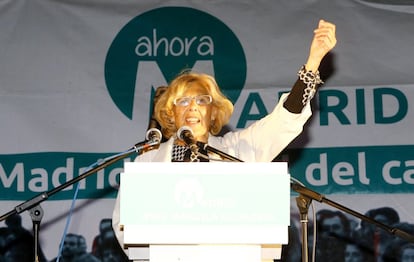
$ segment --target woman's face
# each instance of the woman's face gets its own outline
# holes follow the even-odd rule
[[[174,110],[174,115],[175,123],[177,130],[183,126],[187,126],[192,129],[194,138],[198,141],[202,142],[207,143],[210,127],[211,120],[215,117],[215,113],[211,101],[208,96],[209,95],[205,88],[199,86],[195,83],[189,85],[189,87],[182,95],[176,98],[177,103],[175,103]],[[184,102],[180,101],[182,98],[190,98],[188,99],[184,99]]]

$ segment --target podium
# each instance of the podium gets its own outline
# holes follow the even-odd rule
[[[208,262],[215,261],[262,262],[280,258],[282,244],[288,244],[288,228],[290,221],[290,178],[287,171],[287,163],[274,162],[266,163],[224,162],[178,163],[147,163],[127,162],[121,175],[120,200],[120,223],[124,232],[124,248],[128,249],[129,258],[134,261],[165,262]]]

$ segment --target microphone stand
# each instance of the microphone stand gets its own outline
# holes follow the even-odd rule
[[[198,146],[208,152],[209,151],[214,153],[230,161],[239,162],[245,162],[237,158],[223,152],[213,147],[212,147],[205,143],[197,141],[196,143],[197,145]]]
[[[51,196],[61,191],[67,187],[75,183],[84,179],[94,173],[126,157],[134,153],[142,154],[142,153],[153,149],[159,146],[159,141],[144,141],[136,144],[131,148],[125,152],[108,159],[99,164],[95,167],[87,171],[57,187],[45,192],[41,193],[17,206],[12,210],[8,212],[0,217],[0,221],[2,221],[13,215],[20,213],[29,209],[31,218],[33,223],[34,245],[34,262],[39,262],[39,237],[40,223],[43,217],[44,212],[40,205],[40,203],[46,200]]]
[[[385,230],[390,234],[403,238],[408,241],[414,243],[414,236],[406,232],[394,227],[390,227],[378,221],[348,208],[336,202],[332,201],[328,199],[324,196],[297,183],[291,183],[291,188],[299,194],[297,198],[297,205],[300,213],[300,217],[302,226],[302,262],[308,262],[308,252],[307,229],[307,221],[308,207],[312,200],[327,204],[354,216],[377,226]]]
[[[346,207],[338,203],[328,199],[324,196],[297,183],[291,183],[291,188],[300,195],[296,198],[296,202],[300,213],[300,220],[302,227],[302,262],[308,262],[308,213],[310,204],[312,200],[317,200],[318,202],[325,203],[329,205],[377,226],[383,229],[389,233],[396,236],[403,238],[408,241],[414,243],[414,236],[404,231],[394,227],[390,227],[376,220],[366,216],[353,210]],[[213,152],[230,161],[241,162],[245,162],[225,153],[208,145],[208,144],[197,141],[196,143],[198,147],[202,148],[208,152],[209,151]]]

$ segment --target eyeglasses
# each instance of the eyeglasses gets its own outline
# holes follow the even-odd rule
[[[197,95],[199,96],[189,97],[191,96],[175,98],[173,102],[175,104],[173,105],[185,107],[189,106],[192,100],[195,100],[196,104],[202,106],[204,106],[210,104],[212,101],[212,97],[209,95]]]

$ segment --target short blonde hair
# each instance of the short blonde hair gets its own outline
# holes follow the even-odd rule
[[[167,139],[174,135],[177,131],[174,121],[174,99],[180,96],[189,88],[195,84],[204,88],[208,94],[212,96],[212,105],[215,109],[217,113],[215,117],[211,122],[210,131],[211,134],[216,135],[221,131],[222,127],[228,123],[233,112],[233,104],[221,91],[218,85],[213,77],[207,74],[191,72],[186,72],[179,75],[174,79],[172,80],[167,89],[159,98],[154,108],[154,116],[161,126],[162,132]]]

